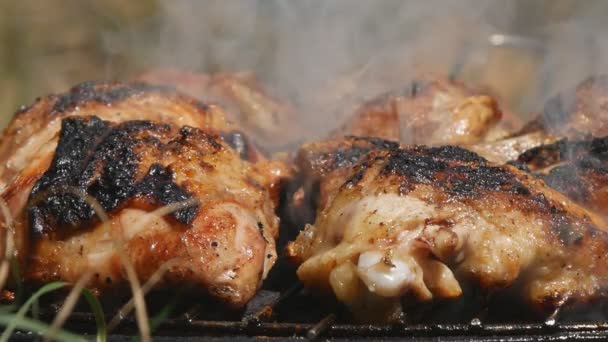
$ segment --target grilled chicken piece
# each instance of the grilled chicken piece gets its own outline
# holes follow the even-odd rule
[[[66,94],[46,97],[20,112],[7,129],[0,145],[3,169],[0,177],[5,185],[1,193],[14,219],[14,246],[26,280],[45,282],[56,280],[75,282],[86,272],[95,272],[89,285],[101,291],[127,286],[125,268],[121,261],[121,252],[134,266],[138,278],[144,281],[164,263],[171,260],[163,284],[192,284],[235,307],[241,307],[253,296],[276,259],[275,242],[279,222],[274,212],[278,199],[278,183],[283,169],[274,162],[268,162],[250,146],[243,147],[243,137],[224,121],[220,108],[205,105],[171,90],[139,84],[82,84]],[[109,217],[107,224],[101,222],[94,205],[88,202],[92,197]],[[228,144],[241,143],[239,153]]]
[[[608,218],[608,138],[597,138],[587,137],[576,140],[562,139],[552,144],[537,147],[529,150],[519,156],[516,160],[516,165],[522,166],[544,180],[546,184],[586,207],[595,211]]]
[[[394,319],[402,309],[402,299],[426,301],[460,297],[464,283],[475,284],[488,290],[498,290],[508,288],[539,309],[554,308],[567,299],[583,302],[600,296],[608,281],[608,265],[603,261],[608,243],[605,222],[548,187],[540,180],[511,166],[496,166],[472,152],[454,146],[398,148],[395,143],[359,138],[348,138],[342,141],[306,145],[300,155],[300,166],[306,173],[321,180],[318,214],[314,225],[308,225],[288,247],[288,253],[299,266],[297,274],[307,288],[332,293],[349,307],[361,320],[384,321]]]
[[[18,111],[0,139],[0,183],[0,188],[4,188],[9,183],[15,181],[33,182],[25,178],[14,180],[27,168],[36,170],[48,166],[57,142],[57,136],[64,118],[76,115],[96,115],[103,119],[117,122],[143,119],[182,126],[186,125],[201,128],[210,128],[229,133],[235,129],[225,120],[223,111],[219,107],[212,105],[204,105],[189,97],[182,95],[166,87],[152,86],[141,83],[98,83],[88,82],[76,86],[66,93],[39,98],[35,103]]]
[[[587,133],[596,136],[608,136],[608,75],[601,75],[596,77],[592,77],[579,84],[576,88],[567,90],[550,99],[546,104],[540,116],[525,127],[524,132],[534,131],[539,129],[556,135],[563,136],[573,137],[581,133]]]
[[[454,81],[435,78],[431,80],[421,80],[412,82],[408,88],[398,93],[390,93],[384,94],[362,105],[348,122],[338,131],[336,135],[372,136],[390,140],[399,141],[404,144],[427,144],[431,145],[450,144],[469,144],[481,141],[488,135],[495,139],[499,137],[490,130],[501,118],[501,113],[495,100],[489,96],[476,93]]]
[[[277,146],[281,146],[291,142],[299,135],[297,121],[298,117],[295,109],[286,102],[274,97],[257,81],[253,75],[248,73],[218,74],[210,76],[198,73],[182,71],[171,69],[161,69],[147,72],[139,76],[138,80],[158,84],[167,84],[198,98],[205,102],[217,102],[232,115],[229,119],[237,123],[250,136],[267,150],[276,150]]]
[[[278,219],[274,214],[275,205],[270,196],[270,172],[243,160],[219,136],[186,126],[178,130],[173,126],[144,121],[131,121],[115,124],[92,117],[69,117],[63,121],[58,145],[49,169],[41,171],[31,191],[11,187],[3,196],[11,205],[26,193],[27,203],[15,210],[16,230],[24,241],[17,243],[19,256],[26,259],[25,279],[43,282],[59,280],[74,282],[87,271],[96,272],[89,286],[102,290],[126,286],[125,271],[120,255],[121,250],[134,267],[139,279],[148,279],[164,262],[174,261],[164,277],[167,284],[193,284],[235,307],[243,306],[254,294],[276,259],[274,240],[277,235]],[[86,195],[94,198],[109,216],[109,222],[100,222],[92,205],[86,201]],[[178,207],[165,213],[154,210],[172,204]]]
[[[464,145],[465,148],[475,152],[490,161],[499,164],[503,164],[516,159],[523,153],[528,150],[544,145],[553,143],[558,139],[554,136],[542,131],[535,131],[533,132],[489,142],[482,142],[470,145]]]

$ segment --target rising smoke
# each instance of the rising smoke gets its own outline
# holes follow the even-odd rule
[[[547,98],[593,74],[608,70],[608,45],[603,42],[601,33],[608,30],[601,24],[608,7],[605,1],[586,1],[584,7],[571,0],[498,1],[480,0],[449,1],[381,0],[337,0],[325,1],[235,0],[231,1],[159,0],[160,14],[153,25],[155,32],[153,40],[131,32],[120,37],[120,48],[147,51],[141,60],[141,68],[171,66],[205,72],[253,70],[259,78],[298,105],[303,114],[301,124],[309,128],[309,136],[320,136],[339,123],[354,105],[379,93],[402,86],[415,76],[429,71],[440,74],[453,74],[476,86],[488,86],[496,92],[503,106],[511,106],[529,120],[540,109]],[[512,34],[526,39],[523,43],[506,41],[501,48],[493,47],[491,37],[497,34]],[[115,49],[116,39],[110,39],[109,49]]]

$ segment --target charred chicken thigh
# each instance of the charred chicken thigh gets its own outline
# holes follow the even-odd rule
[[[9,207],[14,223],[15,250],[26,280],[41,282],[58,280],[75,282],[85,273],[92,272],[93,276],[87,285],[102,292],[127,286],[125,259],[132,265],[138,278],[143,282],[164,264],[167,268],[160,285],[191,285],[235,307],[242,307],[253,296],[276,259],[275,241],[278,231],[278,219],[274,212],[281,166],[263,159],[252,147],[235,149],[230,146],[238,135],[225,120],[219,107],[205,105],[168,89],[138,84],[87,84],[73,88],[69,93],[46,97],[18,113],[4,135],[0,146],[3,167],[0,177],[5,185],[1,195]]]
[[[396,144],[378,139],[349,137],[342,140],[312,143],[304,146],[299,155],[298,163],[304,173],[320,181],[317,217],[313,225],[308,225],[288,247],[288,254],[300,265],[296,273],[307,288],[332,293],[349,307],[361,320],[384,321],[393,319],[403,310],[402,299],[425,302],[461,296],[463,285],[469,281],[489,291],[508,288],[539,310],[555,307],[567,299],[583,302],[600,295],[608,281],[608,266],[604,261],[608,240],[605,222],[547,186],[541,180],[510,166],[498,166],[469,151],[454,146],[432,147],[417,146],[401,148]]]

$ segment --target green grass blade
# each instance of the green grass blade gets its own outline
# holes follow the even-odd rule
[[[29,297],[27,301],[21,306],[14,316],[14,320],[8,322],[5,330],[0,338],[0,342],[7,342],[15,328],[22,318],[24,318],[31,305],[43,295],[61,288],[65,286],[67,283],[59,282],[54,282],[45,285],[39,289],[33,294]]]
[[[17,286],[16,296],[15,303],[20,303],[24,292],[20,269],[19,264],[16,257],[12,257],[10,261],[10,265],[11,273]]]
[[[35,300],[32,304],[31,313],[32,319],[35,321],[39,321],[39,300]],[[35,342],[41,341],[41,338],[39,337],[34,339]]]
[[[32,314],[32,318],[35,320],[39,320],[39,302],[40,301],[36,300],[32,303],[32,310],[31,308]]]
[[[41,322],[32,320],[25,317],[21,317],[16,314],[0,314],[0,325],[4,325],[6,326],[11,325],[15,328],[17,328],[25,330],[30,331],[43,335],[50,329],[50,326]],[[55,340],[65,342],[82,342],[87,340],[85,338],[72,333],[68,332],[64,330],[59,330],[54,337]]]
[[[175,299],[174,299],[162,308],[162,310],[158,312],[155,316],[150,319],[150,325],[151,333],[164,321],[166,320],[173,311],[179,300]]]
[[[170,316],[173,311],[181,298],[179,294],[175,297],[168,303],[156,314],[153,317],[149,319],[150,329],[151,335],[157,327]],[[136,342],[141,341],[140,337],[132,337],[129,341]]]
[[[97,342],[105,342],[107,333],[106,326],[105,318],[104,314],[103,309],[98,299],[93,295],[91,291],[86,288],[82,290],[82,294],[85,298],[89,305],[94,315],[97,327]]]
[[[11,312],[17,309],[18,305],[21,301],[23,294],[23,285],[17,260],[14,256],[10,261],[10,270],[11,276],[14,280],[17,287],[15,295],[15,299],[12,304],[0,306],[0,313]]]

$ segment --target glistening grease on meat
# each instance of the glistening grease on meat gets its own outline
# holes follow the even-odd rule
[[[278,218],[274,213],[278,199],[278,183],[284,169],[280,163],[266,161],[232,124],[225,122],[220,107],[206,105],[169,89],[141,84],[85,83],[64,94],[47,96],[17,114],[0,143],[4,167],[0,172],[3,183],[2,198],[8,205],[15,224],[14,241],[24,280],[43,283],[58,280],[74,283],[84,274],[92,272],[93,276],[87,285],[103,293],[128,286],[123,255],[132,264],[139,279],[145,281],[164,264],[170,263],[158,286],[192,286],[200,292],[206,292],[233,307],[242,307],[254,296],[276,259],[275,242],[278,232]],[[109,221],[102,221],[104,212]]]
[[[348,138],[342,141],[305,145],[300,155],[307,157],[299,163],[302,169],[320,179],[320,197],[316,221],[307,227],[288,248],[288,253],[300,265],[297,272],[300,279],[310,289],[332,293],[343,302],[362,320],[387,321],[398,317],[405,299],[425,302],[461,296],[463,285],[469,282],[489,291],[509,288],[536,309],[543,310],[556,307],[566,299],[583,303],[600,296],[608,281],[608,265],[603,261],[608,243],[605,222],[547,186],[540,180],[511,166],[498,166],[467,150],[450,146],[432,148],[420,146],[401,148],[391,143],[359,138]]]
[[[253,296],[276,259],[274,242],[278,222],[263,173],[243,160],[218,137],[187,126],[177,130],[169,126],[143,121],[128,121],[117,125],[92,117],[75,117],[64,120],[57,149],[50,167],[34,185],[25,210],[22,229],[29,229],[29,249],[20,251],[27,257],[26,279],[44,282],[59,280],[74,282],[86,271],[92,270],[96,273],[90,285],[100,290],[123,286],[126,281],[119,248],[125,253],[141,279],[146,279],[164,263],[173,259],[179,259],[164,276],[164,282],[172,284],[193,284],[232,305],[241,306]],[[111,219],[107,224],[99,221],[93,208],[77,191],[96,199]],[[185,203],[190,203],[167,214],[155,214],[154,209],[167,205]]]

